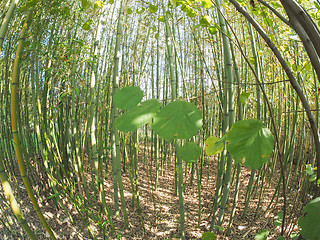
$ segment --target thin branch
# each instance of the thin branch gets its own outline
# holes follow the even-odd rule
[[[258,2],[259,2],[265,6],[271,11],[280,19],[286,24],[291,27],[292,27],[290,22],[282,15],[272,6],[268,4],[268,3],[263,0],[258,0]]]

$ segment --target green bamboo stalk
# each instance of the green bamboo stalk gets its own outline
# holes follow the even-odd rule
[[[118,114],[117,110],[115,106],[114,101],[112,101],[111,115],[113,119],[111,135],[112,151],[112,165],[113,171],[114,193],[114,200],[116,215],[119,215],[119,205],[118,188],[120,192],[120,197],[122,210],[124,217],[125,223],[125,227],[128,228],[128,219],[124,197],[123,192],[123,187],[121,175],[120,148],[120,144],[119,133],[116,126],[114,126],[114,123],[117,118]],[[119,76],[119,66],[120,48],[120,44],[122,32],[122,22],[123,0],[122,0],[120,5],[117,29],[116,41],[115,45],[114,58],[112,82],[113,85],[112,98],[116,92],[118,88]]]
[[[174,62],[172,48],[172,40],[170,39],[172,36],[172,32],[171,34],[169,24],[165,8],[163,4],[163,1],[161,1],[163,9],[164,20],[165,24],[166,40],[166,45],[168,53],[168,59],[169,69],[171,88],[171,95],[172,99],[176,99],[177,97],[176,81],[177,81],[175,72],[174,67]],[[180,235],[182,240],[186,239],[185,232],[185,208],[184,204],[183,187],[183,164],[182,159],[178,156],[180,155],[175,154],[177,161],[178,187],[179,198],[180,218]],[[176,141],[174,144],[176,150],[178,147],[179,143]]]
[[[12,18],[16,7],[19,2],[19,0],[13,0],[11,3],[9,8],[6,13],[4,18],[1,24],[0,31],[0,54],[2,51],[2,47],[5,36],[7,32],[9,23],[11,19]]]
[[[234,122],[234,110],[233,87],[233,71],[231,51],[229,39],[227,36],[227,30],[225,20],[222,15],[224,9],[221,5],[224,1],[217,0],[216,3],[219,7],[221,11],[218,11],[218,18],[222,33],[223,47],[223,52],[225,75],[225,96],[226,94],[225,105],[229,105],[224,108],[228,113],[226,117],[226,130],[231,128]],[[227,152],[227,159],[226,172],[224,178],[224,189],[221,201],[218,219],[217,225],[221,225],[223,221],[227,200],[228,200],[230,184],[233,161],[232,156]]]

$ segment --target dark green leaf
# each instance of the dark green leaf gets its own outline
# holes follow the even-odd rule
[[[129,86],[131,87],[125,87],[120,90],[117,91],[114,96],[114,102],[117,108],[119,108],[123,110],[127,110],[135,106],[142,100],[143,96],[143,92],[139,87],[133,86]]]
[[[197,134],[197,132],[201,129],[202,125],[202,117],[201,113],[197,107],[192,103],[181,101],[174,101],[169,104],[158,112],[155,117],[152,127],[157,134],[161,137],[169,141],[176,139],[187,139]]]
[[[298,224],[302,229],[300,233],[305,239],[312,240],[320,240],[320,197],[318,197],[310,202],[303,208],[303,212],[307,215],[300,217]]]
[[[181,158],[183,160],[188,163],[192,163],[197,161],[196,160],[200,157],[201,152],[201,148],[195,143],[194,142],[190,142],[178,148],[178,154]]]
[[[244,165],[253,169],[257,169],[263,164],[267,162],[271,155],[274,147],[274,143],[272,135],[269,129],[263,126],[261,122],[255,119],[250,119],[246,120],[242,120],[235,123],[230,130],[226,135],[226,140],[230,142],[227,146],[227,149],[234,158],[237,163],[241,163],[244,157],[245,161]]]
[[[141,127],[145,124],[151,121],[154,116],[155,116],[156,112],[160,109],[161,105],[156,99],[152,99],[144,102],[140,105],[132,108],[126,113],[120,117],[115,121],[115,125],[117,126],[119,130],[125,132],[134,131]]]
[[[261,231],[255,236],[255,240],[267,240],[268,234],[269,236],[269,231],[267,230],[263,230]]]
[[[202,235],[201,239],[204,240],[215,240],[216,239],[216,235],[214,233],[210,232],[206,232]]]

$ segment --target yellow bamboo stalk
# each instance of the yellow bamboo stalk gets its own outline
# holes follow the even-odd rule
[[[1,159],[0,157],[0,180],[2,184],[3,188],[11,207],[13,212],[17,219],[20,224],[28,236],[31,240],[36,240],[37,238],[33,232],[28,225],[23,215],[17,202],[15,198],[10,184],[6,175],[2,157]]]
[[[18,115],[19,107],[18,94],[19,72],[19,66],[21,55],[24,45],[26,35],[28,27],[30,23],[32,15],[32,11],[30,11],[27,16],[23,25],[20,36],[16,53],[13,67],[11,87],[11,117],[12,131],[14,142],[14,146],[18,164],[21,176],[25,186],[30,199],[38,216],[51,238],[51,239],[56,240],[54,234],[48,224],[42,213],[32,190],[32,187],[29,179],[27,175],[26,170],[25,164],[23,158],[21,147],[19,139],[18,128]]]

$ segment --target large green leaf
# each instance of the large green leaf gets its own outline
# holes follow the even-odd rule
[[[192,163],[197,161],[196,160],[200,157],[201,152],[201,148],[195,143],[194,142],[190,142],[178,148],[178,154],[181,158],[183,160],[188,163]]]
[[[144,102],[140,105],[132,108],[126,113],[120,117],[115,121],[115,125],[117,126],[119,130],[125,132],[134,131],[141,127],[145,124],[151,121],[154,116],[155,116],[156,112],[160,109],[161,105],[156,99],[152,99]]]
[[[158,112],[155,117],[153,122],[152,127],[157,134],[161,137],[169,141],[176,139],[187,139],[197,134],[197,132],[201,129],[202,125],[202,117],[201,113],[193,103],[185,102],[180,100],[172,102]]]
[[[303,208],[303,212],[307,215],[300,217],[298,224],[302,229],[300,233],[305,239],[312,240],[320,240],[320,197],[318,197],[310,202]]]
[[[117,107],[121,109],[126,110],[131,108],[135,106],[142,100],[143,96],[143,92],[140,88],[135,86],[130,86],[132,87],[125,87],[120,90],[117,91],[114,96],[114,102],[116,106]]]
[[[274,147],[274,143],[272,135],[269,129],[263,126],[261,122],[255,119],[250,119],[246,120],[242,120],[235,123],[230,130],[226,135],[226,140],[230,142],[227,146],[227,149],[234,158],[237,164],[242,162],[243,158],[245,158],[244,165],[251,168],[256,169],[260,167],[263,164],[267,162],[271,155]]]

